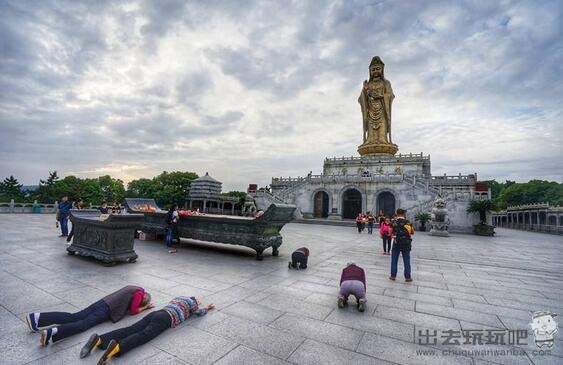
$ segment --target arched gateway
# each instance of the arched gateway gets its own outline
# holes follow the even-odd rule
[[[342,198],[342,219],[355,219],[358,213],[362,212],[362,195],[358,190],[353,188],[349,188],[343,193]]]
[[[377,213],[378,213],[382,210],[383,210],[385,215],[387,216],[391,216],[395,213],[396,207],[396,202],[395,197],[392,193],[385,191],[386,192],[381,192],[377,197]]]
[[[329,198],[328,194],[324,191],[318,191],[314,196],[314,210],[313,214],[315,218],[327,218],[328,216],[329,204]]]

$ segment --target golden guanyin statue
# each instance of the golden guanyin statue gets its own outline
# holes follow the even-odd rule
[[[394,97],[390,82],[384,78],[384,64],[378,56],[374,56],[369,67],[370,78],[364,82],[361,94],[358,100],[361,106],[363,121],[363,144],[358,147],[358,151],[362,156],[367,155],[387,154],[394,155],[398,149],[397,145],[392,143],[391,134],[391,108]]]

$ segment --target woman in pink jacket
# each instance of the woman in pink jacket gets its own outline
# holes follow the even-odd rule
[[[393,236],[393,232],[391,224],[390,218],[386,217],[384,222],[381,223],[380,228],[380,237],[382,238],[383,242],[383,250],[384,250],[383,254],[386,255],[390,255],[391,243],[391,241]]]

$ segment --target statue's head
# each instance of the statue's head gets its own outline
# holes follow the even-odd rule
[[[376,57],[373,57],[369,67],[370,76],[370,80],[371,80],[375,78],[383,78],[384,76],[384,64],[380,58],[379,56],[374,56]]]
[[[439,197],[434,201],[434,207],[439,208],[445,208],[446,206],[446,202],[443,198]]]

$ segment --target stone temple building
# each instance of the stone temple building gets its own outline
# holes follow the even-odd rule
[[[365,80],[359,99],[363,120],[363,142],[358,148],[359,156],[335,157],[325,158],[322,173],[318,175],[309,174],[302,177],[272,177],[270,191],[264,190],[253,193],[259,209],[273,202],[283,202],[297,205],[303,218],[335,220],[354,219],[358,213],[370,211],[376,214],[382,211],[387,215],[392,215],[397,208],[407,209],[407,218],[414,220],[414,215],[418,212],[430,212],[433,203],[439,195],[446,200],[451,232],[471,232],[473,224],[478,224],[478,215],[467,215],[465,209],[472,199],[490,199],[490,190],[477,183],[477,174],[432,176],[430,156],[422,153],[397,153],[399,147],[391,141],[391,105],[394,97],[390,82],[383,77],[383,63],[378,57],[374,57],[370,66],[370,80]]]

